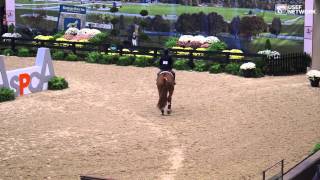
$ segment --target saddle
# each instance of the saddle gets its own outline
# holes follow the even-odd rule
[[[174,77],[173,73],[169,71],[161,71],[159,74],[159,75],[167,73],[171,75],[173,77]]]

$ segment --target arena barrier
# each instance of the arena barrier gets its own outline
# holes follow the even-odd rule
[[[37,52],[36,60],[34,66],[7,71],[5,67],[4,60],[5,56],[0,56],[0,87],[6,87],[14,90],[16,96],[20,96],[31,93],[43,91],[48,89],[48,81],[55,75],[51,56],[49,48],[39,48]]]

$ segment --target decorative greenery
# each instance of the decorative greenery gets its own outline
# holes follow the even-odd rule
[[[180,59],[175,61],[173,67],[175,68],[173,69],[182,70],[191,70],[191,67],[189,65],[189,60],[185,59]]]
[[[15,96],[14,91],[8,88],[0,88],[0,102],[8,101],[16,99],[15,98]]]
[[[149,36],[146,34],[142,32],[140,32],[139,35],[139,39],[143,41],[150,41],[151,40]]]
[[[65,55],[64,51],[58,50],[56,51],[54,51],[52,55],[52,58],[55,60],[63,60],[65,56]]]
[[[317,143],[314,147],[312,153],[314,153],[320,150],[320,143]]]
[[[134,61],[134,57],[132,56],[121,56],[117,62],[115,63],[118,65],[123,66],[127,66],[132,65]]]
[[[265,49],[267,50],[271,50],[272,48],[271,49],[271,44],[270,39],[267,39],[265,45]]]
[[[21,48],[19,49],[18,50],[18,56],[21,57],[30,57],[31,53],[30,53],[29,49],[25,48]]]
[[[10,24],[8,28],[8,33],[14,33],[15,27],[13,24]]]
[[[221,51],[226,49],[227,48],[227,44],[221,41],[213,43],[209,46],[208,50],[213,51]]]
[[[239,74],[240,66],[240,64],[236,63],[231,63],[227,64],[225,68],[225,72],[230,74],[237,75]]]
[[[115,17],[113,18],[112,18],[110,22],[111,22],[111,25],[112,23],[114,27],[119,21],[119,19]]]
[[[157,60],[153,62],[153,66],[155,67],[159,67],[160,65],[160,60]]]
[[[148,11],[146,10],[141,10],[140,13],[140,15],[144,17],[148,15]]]
[[[88,53],[87,58],[86,56],[86,61],[89,63],[98,63],[99,60],[102,59],[102,55],[98,52],[94,51],[96,52],[92,52]]]
[[[202,60],[196,60],[194,64],[195,66],[194,65],[194,70],[197,71],[201,72],[209,70],[208,69],[208,65],[206,61]]]
[[[174,37],[170,37],[165,43],[165,47],[167,48],[171,48],[176,46],[179,39],[179,38]]]
[[[60,31],[56,33],[53,35],[53,40],[55,40],[63,36],[64,35],[64,31]]]
[[[76,61],[78,58],[79,57],[75,54],[73,53],[71,53],[67,55],[65,59],[69,61]]]
[[[118,29],[112,29],[110,33],[110,35],[115,36],[116,36],[120,33]]]
[[[113,55],[103,54],[100,62],[102,64],[114,64],[118,61],[119,57],[118,55]]]
[[[134,65],[139,67],[143,67],[152,66],[153,61],[152,60],[153,57],[151,56],[137,56],[133,64]]]
[[[90,41],[89,42],[97,44],[105,43],[103,42],[107,41],[108,35],[107,33],[100,33],[96,35],[92,38],[88,40]]]
[[[256,65],[257,68],[261,70],[262,74],[263,73],[265,72],[267,67],[267,63],[265,59],[261,58],[258,59],[254,61]]]
[[[264,77],[264,74],[262,69],[260,68],[256,68],[255,71],[255,76],[256,78],[263,77]]]
[[[48,89],[51,90],[60,90],[68,88],[68,82],[62,77],[58,77],[54,76],[56,77],[51,78],[48,83]]]
[[[119,11],[120,10],[116,7],[112,7],[111,9],[110,7],[110,12],[113,13],[115,13]]]
[[[272,21],[272,23],[270,27],[270,33],[277,35],[279,35],[281,31],[282,24],[281,23],[281,19],[278,17],[274,17]]]
[[[223,72],[223,70],[222,65],[218,63],[216,63],[212,64],[209,68],[209,72],[211,73],[215,73],[214,74]]]
[[[258,16],[245,16],[241,18],[240,25],[240,32],[245,35],[249,37],[258,35],[259,34],[266,31],[267,29],[267,25],[262,17]]]
[[[3,52],[4,55],[7,56],[13,56],[14,54],[14,52],[10,49],[5,49]]]

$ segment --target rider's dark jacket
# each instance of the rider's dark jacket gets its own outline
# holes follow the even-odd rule
[[[160,63],[159,61],[160,66],[160,70],[163,71],[171,71],[173,67],[172,68],[173,64],[173,61],[171,57],[171,56],[168,55],[166,56],[167,55],[163,56],[160,58]]]

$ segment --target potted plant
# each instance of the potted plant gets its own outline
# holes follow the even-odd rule
[[[318,70],[311,70],[307,72],[308,80],[309,78],[312,87],[319,87],[320,75],[320,71]]]
[[[255,73],[256,65],[254,63],[250,62],[246,63],[245,63],[240,66],[240,69],[244,77],[254,77]]]

